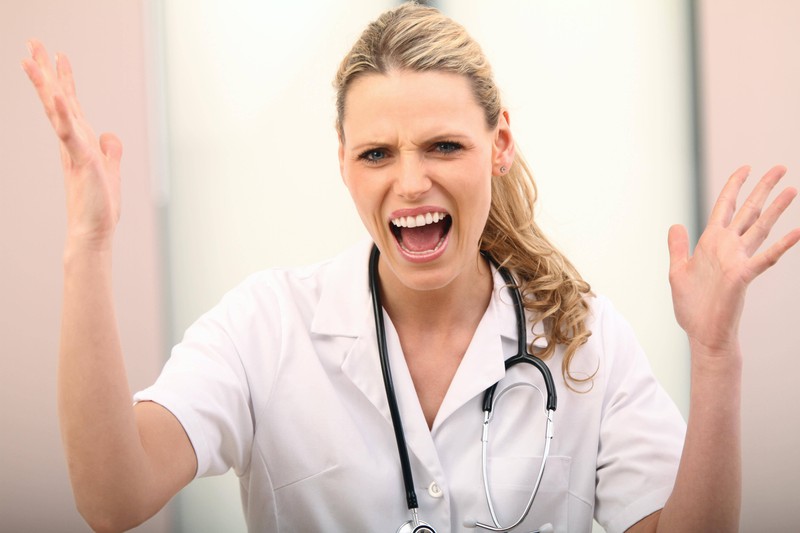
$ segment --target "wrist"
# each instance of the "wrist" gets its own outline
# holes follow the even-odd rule
[[[79,231],[72,228],[68,228],[64,247],[65,253],[87,253],[110,252],[113,245],[113,231],[99,233]]]
[[[693,376],[704,375],[714,375],[729,378],[740,378],[743,364],[743,357],[738,339],[726,344],[711,347],[696,341],[689,339],[691,358],[691,368]]]
[[[110,242],[106,245],[99,242],[88,242],[68,240],[64,247],[63,258],[63,263],[65,270],[71,270],[80,265],[93,264],[99,264],[105,266],[110,266],[112,257],[112,248]]]
[[[733,333],[731,334],[726,334],[717,338],[712,342],[707,342],[692,336],[688,336],[689,346],[693,357],[695,356],[713,358],[724,358],[741,357],[740,343],[737,335]]]

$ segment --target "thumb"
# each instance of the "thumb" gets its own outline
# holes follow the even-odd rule
[[[689,244],[688,233],[686,229],[683,225],[674,225],[669,229],[668,238],[668,244],[670,260],[670,273],[688,261],[689,255]]]
[[[99,138],[99,144],[102,152],[110,163],[111,162],[115,169],[118,171],[123,150],[121,142],[117,136],[112,133],[103,133]]]

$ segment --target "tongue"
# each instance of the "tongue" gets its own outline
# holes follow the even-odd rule
[[[400,232],[401,236],[401,242],[406,249],[413,252],[421,252],[433,250],[439,242],[443,233],[443,222],[428,224],[420,227],[410,228],[401,228]]]

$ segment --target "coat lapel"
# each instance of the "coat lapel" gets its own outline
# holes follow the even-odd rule
[[[368,281],[368,259],[372,241],[364,241],[334,259],[321,283],[321,293],[311,325],[311,334],[333,338],[332,348],[319,355],[329,359],[328,364],[340,367],[342,372],[387,420],[391,420],[383,382],[378,354]]]
[[[368,285],[368,258],[372,243],[365,243],[337,257],[330,266],[323,281],[319,301],[311,326],[312,334],[329,337],[333,341],[322,356],[328,358],[329,365],[338,365],[342,372],[381,414],[390,427],[392,422],[385,389],[377,344],[371,297]],[[429,431],[394,327],[384,310],[384,319],[391,372],[409,453],[417,457],[427,468],[436,470],[440,467],[433,440]]]

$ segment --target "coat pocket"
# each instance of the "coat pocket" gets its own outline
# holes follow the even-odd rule
[[[494,457],[488,459],[488,481],[490,493],[496,514],[501,526],[506,527],[517,521],[523,512],[531,496],[542,461],[542,457]],[[571,458],[564,456],[550,456],[546,463],[541,483],[528,516],[523,522],[520,531],[532,531],[547,523],[551,524],[555,531],[568,531],[569,511],[569,486]],[[487,504],[486,519],[491,520]]]

